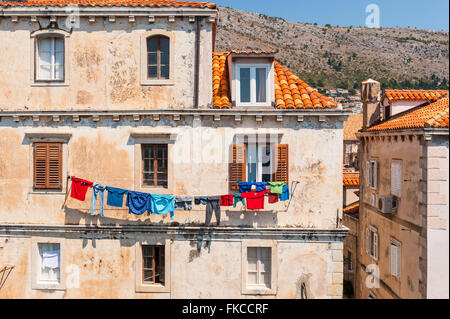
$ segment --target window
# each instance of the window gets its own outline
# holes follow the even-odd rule
[[[40,142],[38,143],[34,143],[33,168],[33,185],[34,189],[43,189],[62,190],[62,143],[52,142]]]
[[[46,36],[44,37],[38,37],[37,40],[36,72],[36,80],[41,81],[64,81],[64,38],[61,36]]]
[[[366,230],[366,252],[371,256],[376,259],[378,259],[378,234],[377,230],[373,227],[368,227]]]
[[[44,283],[53,284],[51,283],[60,284],[60,243],[38,243],[38,246],[40,262],[39,261],[40,268],[38,276],[38,280],[40,283]]]
[[[238,106],[271,106],[271,87],[269,79],[270,69],[270,64],[258,64],[254,65],[242,64],[237,64],[236,70],[237,86],[236,88],[237,94],[236,98]]]
[[[165,269],[165,265],[164,246],[148,245],[142,245],[142,280],[144,284],[159,284],[164,285],[165,279],[165,275],[164,273]]]
[[[235,190],[239,189],[237,182],[260,182],[281,181],[288,185],[288,172],[289,166],[288,155],[288,145],[284,144],[270,144],[246,143],[244,144],[233,144],[232,146],[229,173],[230,189]]]
[[[391,194],[399,198],[401,197],[402,185],[402,161],[398,160],[393,160],[391,164]]]
[[[148,144],[146,145],[142,145],[143,177],[143,186],[159,187],[158,186],[166,188],[168,187],[168,146],[164,144]]]
[[[249,289],[254,289],[263,288],[271,289],[271,247],[247,247],[247,285]]]
[[[147,39],[147,75],[148,79],[169,79],[170,75],[170,38],[163,36],[154,36]]]
[[[348,251],[347,256],[347,264],[348,262],[347,266],[348,271],[353,271],[352,255],[352,252],[350,251]]]
[[[393,276],[400,277],[401,263],[401,244],[397,241],[393,239],[391,239],[390,246],[390,272]]]
[[[367,177],[367,181],[366,181],[368,186],[374,189],[377,189],[378,169],[378,162],[374,160],[370,160],[369,162],[368,160],[366,167]]]

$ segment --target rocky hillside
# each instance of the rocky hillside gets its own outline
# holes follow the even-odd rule
[[[224,7],[220,7],[217,31],[216,51],[234,49],[263,49],[278,50],[276,57],[279,61],[312,85],[319,88],[341,87],[350,89],[359,87],[359,83],[369,77],[381,81],[384,87],[395,88],[420,88],[425,89],[448,88],[449,70],[449,31],[433,31],[405,28],[391,28],[373,29],[352,27],[320,26],[304,23],[287,22],[283,19]]]

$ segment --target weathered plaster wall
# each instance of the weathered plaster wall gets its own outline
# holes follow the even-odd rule
[[[276,294],[270,296],[242,295],[241,290],[242,263],[247,262],[241,258],[241,241],[237,239],[212,240],[209,249],[204,244],[200,253],[196,250],[197,241],[177,239],[171,241],[171,267],[165,270],[171,272],[170,292],[158,293],[136,293],[135,280],[136,245],[141,240],[146,240],[145,236],[123,239],[96,239],[94,234],[91,238],[65,238],[62,253],[65,265],[63,271],[69,284],[62,290],[31,289],[32,281],[32,272],[38,272],[37,265],[30,261],[34,246],[31,238],[24,237],[0,238],[3,245],[0,263],[15,266],[0,293],[0,298],[162,298],[181,298],[185,299],[208,298],[230,299],[235,298],[300,298],[300,285],[305,284],[308,299],[325,298],[340,298],[342,293],[342,242],[329,243],[323,242],[278,241],[278,255],[272,266],[278,277],[278,288]],[[51,241],[56,239],[50,237],[45,238]]]
[[[434,299],[449,299],[449,193],[449,141],[448,136],[433,136],[427,147],[427,227],[427,298]]]
[[[349,234],[345,237],[343,246],[344,268],[344,279],[349,281],[352,283],[354,292],[355,294],[356,286],[356,269],[358,266],[356,258],[358,254],[358,241],[359,221],[355,218],[345,214],[343,216],[343,225],[349,229]],[[349,257],[348,252],[351,252],[351,260],[347,258]],[[349,263],[351,263],[351,271],[349,268]]]
[[[96,224],[101,225],[139,223],[171,223],[169,216],[129,216],[127,208],[117,209],[105,205],[105,218],[98,217],[98,207],[95,218],[89,215],[92,191],[88,191],[86,202],[80,202],[69,197],[64,208],[65,192],[49,194],[36,193],[32,188],[32,145],[24,133],[60,132],[72,134],[68,144],[64,145],[67,154],[63,169],[68,175],[79,177],[116,187],[153,193],[165,193],[175,195],[221,195],[229,193],[228,172],[229,149],[236,134],[259,134],[272,133],[280,135],[279,144],[289,144],[289,177],[293,194],[291,202],[282,202],[275,205],[267,205],[265,211],[245,212],[239,206],[235,209],[222,208],[222,226],[243,225],[255,227],[288,226],[311,228],[335,228],[337,215],[342,216],[342,143],[342,122],[331,117],[327,123],[319,123],[317,117],[307,117],[303,123],[288,118],[282,123],[269,119],[257,125],[252,118],[245,117],[241,124],[235,122],[233,117],[224,117],[219,123],[205,117],[202,123],[193,123],[192,116],[174,123],[170,118],[162,117],[159,123],[145,117],[139,124],[130,119],[123,119],[120,123],[105,119],[94,125],[90,119],[83,119],[78,123],[73,123],[71,119],[63,118],[59,124],[44,120],[37,123],[28,120],[19,124],[5,119],[0,124],[0,200],[2,204],[1,223],[23,223],[55,225],[70,224]],[[177,141],[169,147],[169,189],[142,188],[139,181],[141,163],[140,158],[135,158],[138,146],[130,135],[133,132],[157,133],[168,132],[177,134]],[[176,211],[174,222],[182,224],[203,224],[205,216],[205,206],[195,206],[192,212]]]
[[[32,32],[47,28],[50,19],[38,18],[39,24],[22,17],[16,24],[9,19],[0,19],[0,31],[2,59],[0,66],[0,110],[127,110],[169,108],[192,108],[194,104],[195,47],[196,23],[190,23],[187,17],[178,17],[170,24],[166,18],[156,18],[155,23],[149,23],[148,18],[136,17],[136,22],[130,23],[127,18],[116,18],[116,23],[109,22],[107,17],[97,17],[95,22],[91,23],[84,16],[80,20],[80,26],[67,33],[66,42],[66,60],[68,58],[67,85],[55,86],[39,86],[32,84],[34,64]],[[141,38],[156,30],[167,31],[172,38],[174,46],[170,48],[173,57],[170,67],[174,69],[173,85],[153,86],[141,85],[141,72],[146,72],[146,68],[141,68],[141,50],[147,50],[141,47]],[[212,26],[204,18],[201,24],[200,80],[200,90],[199,103],[200,107],[206,107],[211,103],[212,91]],[[58,18],[58,26],[64,30],[65,18]]]

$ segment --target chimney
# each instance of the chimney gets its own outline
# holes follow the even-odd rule
[[[361,100],[363,104],[363,129],[366,129],[376,123],[380,121],[380,110],[379,105],[381,89],[380,82],[370,79],[361,83]]]

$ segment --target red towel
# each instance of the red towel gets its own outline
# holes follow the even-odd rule
[[[258,192],[254,192],[242,193],[241,196],[243,198],[247,198],[247,208],[253,210],[264,209],[264,200],[265,194],[269,191],[267,190],[263,190],[265,191]]]
[[[269,194],[269,200],[268,200],[270,204],[273,204],[278,202],[279,200],[279,195],[277,194]]]
[[[92,182],[77,178],[73,177],[71,178],[72,184],[71,193],[71,197],[81,201],[85,201],[85,198],[87,191],[88,188],[93,186]]]
[[[220,202],[220,206],[233,206],[234,195],[222,195],[221,198]]]

